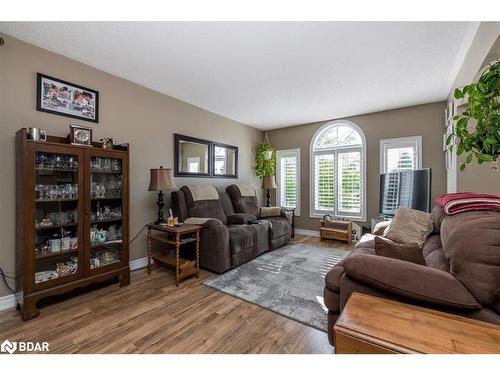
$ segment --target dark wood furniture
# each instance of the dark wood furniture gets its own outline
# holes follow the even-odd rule
[[[39,314],[36,304],[41,298],[61,294],[76,288],[119,276],[121,286],[128,285],[130,276],[129,263],[129,176],[128,171],[129,159],[128,146],[118,150],[106,150],[99,148],[100,143],[93,143],[94,147],[69,145],[66,138],[48,136],[46,142],[37,142],[27,139],[26,128],[16,132],[16,232],[18,291],[24,293],[18,303],[23,320],[35,319]]]
[[[442,353],[457,353],[496,354],[500,353],[500,326],[484,322],[381,298],[353,292],[334,327],[336,347],[336,353],[340,354],[429,353],[437,354]]]
[[[344,220],[336,220],[328,221],[320,220],[321,225],[320,234],[321,239],[331,239],[335,240],[344,241],[350,245],[352,242],[352,222]]]
[[[196,225],[184,224],[180,226],[173,226],[151,224],[147,224],[148,234],[148,273],[151,274],[152,259],[159,265],[174,269],[176,278],[176,286],[179,286],[180,281],[190,276],[195,275],[199,279],[199,246],[201,226]],[[195,243],[196,249],[196,260],[190,260],[183,258],[180,253],[181,246],[190,243]],[[167,245],[167,248],[155,251],[152,250],[152,241]],[[174,246],[174,252],[169,251]],[[155,231],[154,235],[151,231]]]

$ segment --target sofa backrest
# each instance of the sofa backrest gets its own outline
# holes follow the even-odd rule
[[[450,272],[470,290],[482,305],[495,307],[500,305],[500,212],[488,211],[473,211],[450,215],[445,215],[441,222],[440,231],[441,241],[444,253],[450,265]]]
[[[200,199],[196,200],[193,198],[193,194],[189,186],[182,186],[179,191],[171,192],[173,210],[179,218],[180,221],[184,221],[189,217],[214,218],[220,220],[223,224],[227,224],[227,218],[219,194],[215,200],[215,196],[210,196],[210,199]]]
[[[238,185],[232,184],[227,187],[226,191],[231,199],[234,209],[236,213],[244,213],[251,214],[257,217],[259,216],[259,206],[256,194],[254,189],[252,188],[254,194],[252,195],[251,190],[246,185],[243,194]]]

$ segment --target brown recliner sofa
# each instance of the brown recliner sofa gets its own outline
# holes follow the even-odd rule
[[[241,195],[240,189],[241,185],[231,185],[224,191],[218,191],[216,196],[207,199],[195,200],[189,186],[183,186],[180,190],[172,192],[171,196],[174,213],[182,222],[192,218],[202,218],[209,219],[200,224],[203,228],[200,235],[200,266],[211,271],[222,273],[239,266],[270,250],[283,246],[290,240],[291,226],[291,219],[284,210],[278,216],[265,218],[260,220],[260,210],[256,195],[250,196]]]
[[[373,235],[382,235],[386,226],[380,225],[377,233],[365,235],[350,254],[328,272],[325,278],[324,302],[328,310],[328,323],[327,330],[330,343],[334,345],[333,327],[352,292],[358,292],[402,301],[408,303],[436,309],[492,323],[500,324],[500,212],[480,211],[466,212],[454,215],[445,215],[440,207],[436,206],[433,210],[434,231],[425,242],[422,249],[426,265],[422,265],[375,255]]]

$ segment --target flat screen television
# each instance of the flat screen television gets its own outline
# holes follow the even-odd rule
[[[431,211],[431,169],[427,169],[399,171],[400,172],[393,172],[380,175],[380,186],[379,211],[382,215],[389,216],[393,216],[398,208],[402,207],[415,209],[427,212]]]

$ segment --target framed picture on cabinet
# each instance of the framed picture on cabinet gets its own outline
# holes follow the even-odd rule
[[[82,86],[65,81],[39,73],[37,73],[37,86],[36,107],[37,111],[45,112],[78,119],[91,122],[98,123],[99,109],[99,92]]]

